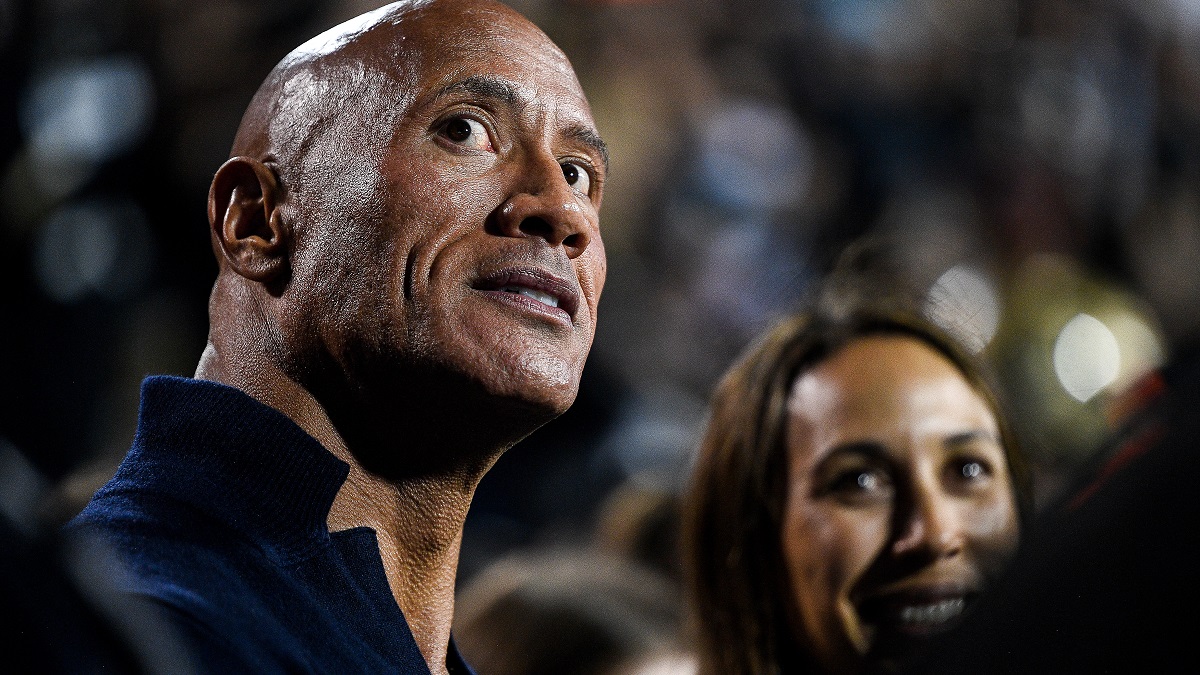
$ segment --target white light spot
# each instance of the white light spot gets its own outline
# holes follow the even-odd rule
[[[1195,28],[1200,26],[1200,3],[1195,0],[1166,0],[1167,5],[1179,23],[1183,24],[1188,28]]]
[[[941,275],[931,287],[925,306],[926,316],[956,337],[973,353],[978,353],[993,339],[999,323],[1001,309],[999,295],[993,283],[981,273],[966,265],[956,265]]]
[[[142,139],[150,128],[154,107],[153,85],[148,69],[140,60],[129,56],[117,56],[57,68],[35,82],[22,101],[21,122],[41,188],[49,194],[66,194],[88,177],[97,165],[129,149]]]
[[[669,652],[669,653],[658,654],[645,658],[634,667],[628,670],[630,675],[694,675],[699,672],[698,662],[695,657],[689,654]]]
[[[915,3],[904,0],[856,0],[850,3],[843,0],[816,0],[813,8],[818,18],[837,40],[855,48],[894,58],[916,53],[928,43],[931,37],[931,27],[926,16],[921,13]]]
[[[32,536],[38,532],[38,508],[47,487],[46,481],[37,470],[19,450],[0,436],[0,518],[4,519],[27,535]]]
[[[1120,372],[1121,359],[1118,342],[1114,334],[1103,322],[1088,314],[1082,313],[1069,320],[1056,339],[1053,354],[1054,370],[1063,388],[1075,399],[1085,403],[1116,380]]]

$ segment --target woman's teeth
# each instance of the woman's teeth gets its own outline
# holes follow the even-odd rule
[[[961,615],[965,607],[965,598],[956,598],[939,601],[934,604],[906,606],[901,609],[900,616],[901,622],[905,624],[941,624],[956,618]]]
[[[501,291],[514,293],[522,295],[544,304],[557,308],[558,306],[558,298],[551,294],[521,286],[505,286],[498,289]]]

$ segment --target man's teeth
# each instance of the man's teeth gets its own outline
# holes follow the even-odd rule
[[[944,600],[930,605],[908,606],[902,608],[900,618],[903,623],[916,624],[937,624],[944,623],[961,615],[965,607],[965,600],[961,598]]]
[[[558,298],[551,294],[521,286],[504,286],[498,290],[523,295],[541,303],[557,308],[558,306]]]

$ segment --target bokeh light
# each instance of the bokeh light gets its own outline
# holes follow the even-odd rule
[[[951,268],[940,276],[929,291],[925,309],[926,315],[946,330],[957,336],[969,350],[976,353],[982,351],[994,337],[1000,321],[1001,305],[998,290],[993,282],[980,272],[965,264],[960,264]]]
[[[813,168],[812,147],[805,131],[790,112],[779,107],[743,101],[717,108],[705,122],[700,132],[700,172],[703,189],[715,203],[737,210],[776,209],[805,201],[809,189]]]
[[[1090,315],[1081,313],[1072,318],[1063,328],[1056,339],[1053,352],[1054,370],[1063,388],[1076,400],[1085,403],[1114,382],[1120,371],[1121,359],[1120,347],[1112,331],[1102,322]]]
[[[154,89],[151,76],[146,66],[136,57],[124,55],[101,58],[80,63],[61,64],[36,77],[22,102],[21,120],[34,175],[43,191],[58,196],[65,195],[89,178],[101,163],[131,148],[147,134],[153,117]]]

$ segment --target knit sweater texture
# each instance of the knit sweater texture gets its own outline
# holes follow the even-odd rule
[[[158,376],[144,380],[136,437],[118,472],[67,527],[70,533],[98,538],[114,549],[121,564],[121,589],[159,605],[188,648],[200,672],[311,673],[430,673],[388,585],[374,530],[364,527],[330,533],[326,523],[334,499],[350,468],[284,415],[232,387],[206,381]],[[451,642],[447,662],[451,673],[471,673]]]

